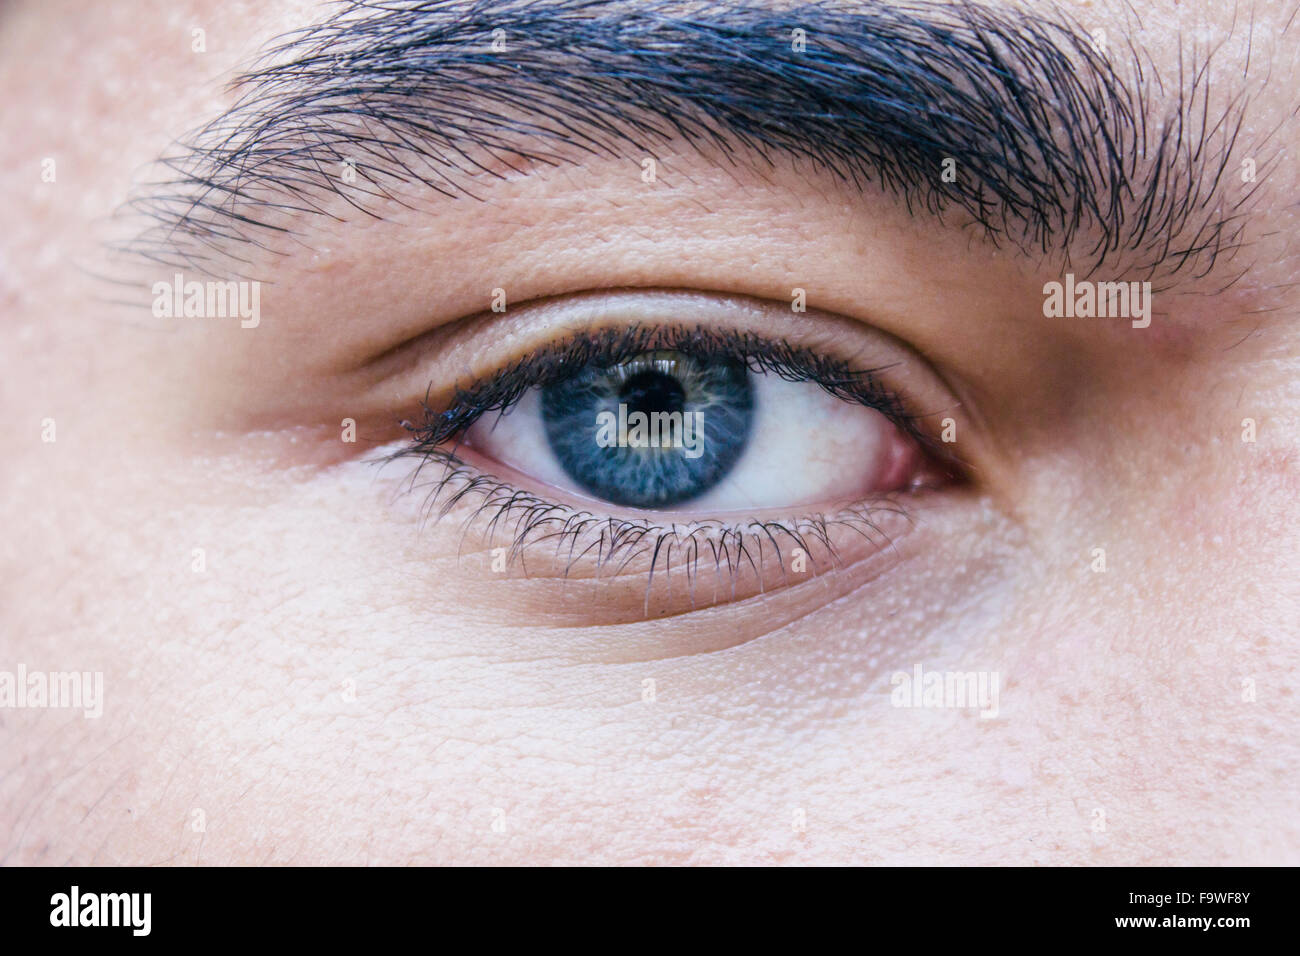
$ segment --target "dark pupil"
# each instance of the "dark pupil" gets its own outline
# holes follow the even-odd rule
[[[548,442],[564,472],[587,491],[608,502],[640,508],[663,508],[691,500],[714,488],[738,461],[746,446],[755,409],[748,369],[743,361],[704,361],[684,352],[642,354],[611,367],[589,364],[568,377],[541,387],[542,414]],[[680,434],[670,429],[655,436],[643,434],[648,419],[657,418],[661,423],[670,416],[680,425]]]
[[[677,378],[658,371],[644,371],[633,375],[624,383],[619,393],[620,401],[627,406],[629,413],[639,411],[648,415],[655,412],[682,412],[685,406],[685,390]]]

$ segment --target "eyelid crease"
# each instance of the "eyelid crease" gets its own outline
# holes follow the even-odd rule
[[[927,432],[910,399],[931,389],[904,374],[929,365],[919,356],[909,362],[905,345],[879,347],[880,363],[850,362],[833,331],[838,321],[849,334],[861,331],[859,322],[831,313],[800,314],[785,335],[765,335],[727,321],[774,322],[789,306],[729,296],[718,325],[640,320],[645,301],[610,300],[601,295],[586,300],[586,325],[581,308],[542,309],[532,315],[491,318],[502,323],[516,357],[504,360],[483,355],[481,315],[461,320],[464,340],[442,341],[444,355],[462,350],[469,360],[495,369],[466,375],[470,384],[449,383],[435,399],[431,382],[420,405],[424,417],[402,422],[410,438],[376,463],[417,460],[404,490],[423,492],[420,524],[440,522],[453,512],[465,510],[460,549],[470,534],[505,544],[506,565],[521,565],[539,548],[562,565],[562,579],[594,578],[624,591],[644,573],[645,593],[637,596],[645,614],[683,573],[693,608],[698,580],[711,575],[714,604],[722,593],[769,588],[777,578],[788,583],[787,560],[797,548],[818,571],[840,568],[846,547],[854,564],[865,555],[893,548],[896,533],[914,524],[911,505],[938,487],[965,484],[963,463]],[[923,474],[909,488],[776,516],[776,511],[696,517],[619,508],[530,487],[526,473],[515,478],[510,464],[463,457],[461,438],[486,413],[503,414],[529,391],[595,364],[611,365],[648,351],[679,351],[709,360],[741,360],[754,372],[817,385],[833,397],[879,411],[908,438],[933,452]],[[680,314],[696,297],[669,296],[654,300],[666,312]],[[532,336],[517,334],[535,318],[537,335],[556,335],[531,348]],[[894,369],[906,384],[908,399],[884,381]],[[792,343],[807,328],[810,345]]]
[[[575,369],[590,365],[613,365],[646,351],[677,350],[708,360],[742,360],[753,372],[775,375],[789,381],[814,383],[834,397],[879,411],[957,477],[963,465],[951,449],[925,430],[921,416],[909,412],[907,402],[879,378],[897,363],[873,368],[854,368],[851,364],[779,338],[769,338],[750,332],[675,323],[635,323],[618,328],[602,328],[580,331],[559,342],[552,342],[479,379],[467,387],[457,386],[451,399],[437,407],[430,405],[431,384],[421,405],[424,420],[401,422],[413,438],[413,445],[393,457],[425,453],[461,435],[486,413],[503,414],[529,390],[565,378]]]

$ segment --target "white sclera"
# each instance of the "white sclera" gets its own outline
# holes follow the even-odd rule
[[[738,461],[720,482],[696,498],[662,511],[717,514],[854,502],[874,492],[897,491],[901,463],[907,458],[911,442],[881,412],[832,396],[812,382],[789,382],[773,374],[751,373],[755,407],[748,441]],[[540,389],[531,389],[504,416],[487,415],[468,430],[464,441],[474,450],[542,483],[586,499],[591,499],[566,473],[549,445],[541,415]]]

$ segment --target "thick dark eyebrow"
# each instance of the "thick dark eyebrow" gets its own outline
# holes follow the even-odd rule
[[[127,205],[153,222],[127,248],[152,260],[212,270],[229,258],[250,263],[253,247],[275,251],[311,215],[342,216],[336,196],[367,215],[398,185],[418,182],[448,197],[474,196],[481,177],[534,164],[574,163],[591,154],[636,160],[675,140],[723,162],[772,162],[782,153],[851,184],[881,186],[911,210],[976,225],[987,239],[1033,254],[1063,254],[1094,270],[1107,262],[1155,275],[1206,274],[1239,245],[1251,188],[1224,189],[1246,108],[1245,95],[1211,104],[1209,53],[1182,67],[1170,93],[1147,54],[1128,43],[1104,53],[1084,30],[1056,9],[1042,15],[970,2],[820,2],[777,10],[750,2],[574,0],[378,0],[346,3],[332,17],[287,36],[235,82],[241,96],[232,110],[185,139],[179,151],[163,160],[167,173]]]

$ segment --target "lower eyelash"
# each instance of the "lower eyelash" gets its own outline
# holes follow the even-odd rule
[[[644,602],[648,614],[652,587],[661,568],[671,590],[672,575],[685,573],[693,608],[701,562],[713,561],[714,597],[728,589],[734,599],[738,577],[746,567],[758,576],[760,593],[765,590],[764,569],[775,557],[784,580],[788,576],[781,542],[803,550],[811,568],[820,560],[838,566],[842,563],[832,537],[837,529],[850,529],[881,550],[894,544],[877,520],[887,515],[913,522],[912,514],[894,495],[850,507],[830,515],[812,515],[790,522],[753,520],[742,522],[701,521],[685,525],[662,526],[640,520],[598,515],[547,501],[476,469],[445,449],[413,448],[383,459],[380,463],[414,455],[423,459],[409,481],[410,491],[427,486],[423,520],[442,521],[458,504],[476,502],[463,524],[462,539],[477,527],[490,541],[502,526],[509,526],[512,542],[507,551],[507,566],[517,563],[527,572],[525,555],[534,549],[553,546],[554,556],[566,560],[563,576],[594,551],[596,578],[614,579],[635,559],[650,556]],[[429,463],[443,465],[442,475],[423,486],[416,482]],[[674,565],[674,552],[684,557]],[[613,568],[608,577],[601,572]]]

